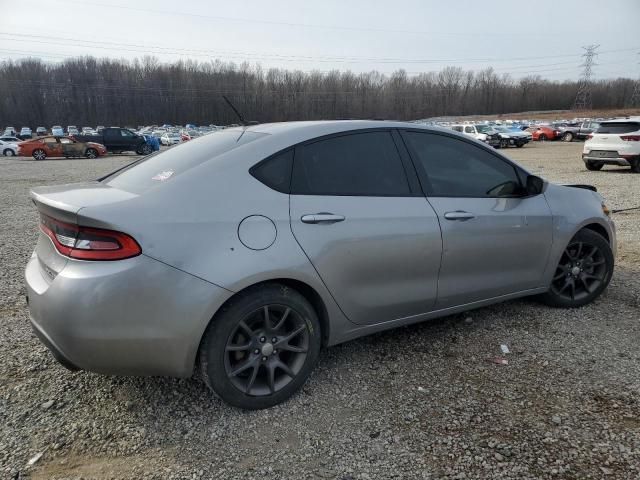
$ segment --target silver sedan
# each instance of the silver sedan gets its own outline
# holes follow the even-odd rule
[[[264,408],[283,402],[301,387],[314,367],[321,348],[379,331],[533,294],[554,307],[581,307],[598,297],[608,285],[614,269],[615,229],[602,198],[592,187],[553,185],[535,176],[483,143],[449,130],[395,122],[361,121],[331,121],[270,124],[228,129],[145,158],[94,182],[35,188],[31,194],[40,215],[40,237],[25,271],[31,320],[36,333],[64,366],[107,374],[191,376],[195,368],[214,392],[232,405],[249,409]]]

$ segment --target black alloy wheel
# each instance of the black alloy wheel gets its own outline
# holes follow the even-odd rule
[[[266,284],[240,294],[213,319],[202,341],[200,352],[200,368],[207,385],[226,402],[239,407],[249,409],[267,408],[286,400],[302,386],[314,367],[320,351],[321,337],[319,320],[313,308],[301,294],[291,288],[277,284]]]
[[[591,230],[585,229],[577,233],[565,248],[555,272],[548,292],[542,296],[542,300],[549,305],[559,307],[578,307],[591,302],[601,294],[610,282],[614,266],[614,259],[610,245],[601,235]]]

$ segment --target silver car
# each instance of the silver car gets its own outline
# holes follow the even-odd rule
[[[31,195],[40,215],[40,236],[25,273],[33,330],[66,367],[110,374],[190,377],[196,368],[213,391],[230,404],[249,409],[269,407],[285,400],[300,388],[314,367],[321,348],[379,331],[533,294],[555,307],[577,307],[593,301],[608,285],[614,268],[615,228],[601,197],[591,187],[553,185],[535,176],[483,143],[450,130],[407,123],[370,121],[332,121],[271,124],[227,129],[142,159],[97,181],[33,189]]]

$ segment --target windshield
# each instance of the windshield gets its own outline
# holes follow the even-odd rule
[[[628,122],[614,122],[602,123],[597,129],[595,133],[602,134],[621,134],[639,131],[640,129],[640,122]]]
[[[141,193],[154,186],[158,185],[199,165],[243,145],[268,135],[263,133],[237,130],[225,132],[218,135],[184,143],[179,146],[145,158],[111,174],[102,179],[107,185],[134,193]],[[172,137],[176,134],[168,134]]]

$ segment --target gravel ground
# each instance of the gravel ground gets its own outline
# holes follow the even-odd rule
[[[93,160],[56,160],[40,162],[0,159],[0,278],[0,478],[61,478],[108,479],[275,478],[377,479],[398,478],[625,479],[640,478],[640,324],[640,254],[639,211],[616,214],[620,243],[617,269],[608,291],[592,305],[571,311],[549,309],[530,300],[515,301],[365,338],[326,350],[306,387],[289,402],[266,411],[244,412],[227,406],[212,396],[199,380],[106,377],[82,372],[72,373],[58,365],[30,331],[21,273],[36,241],[36,214],[26,195],[30,187],[94,178],[131,160],[122,156]],[[582,144],[546,143],[508,150],[508,154],[551,181],[594,184],[607,198],[612,209],[640,205],[640,176],[618,168],[588,173],[579,159]],[[508,365],[492,364],[486,360],[500,354],[500,344],[509,345]]]

